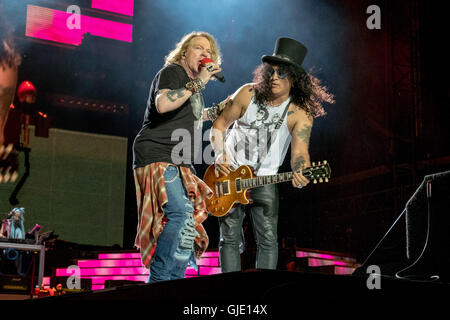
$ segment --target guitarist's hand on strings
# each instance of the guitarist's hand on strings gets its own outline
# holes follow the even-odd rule
[[[301,170],[299,171],[293,171],[292,185],[297,188],[302,188],[306,186],[310,181],[305,177],[301,174]]]
[[[220,175],[228,175],[232,170],[229,159],[226,154],[223,154],[217,158],[215,162],[215,175],[216,177],[220,177]]]

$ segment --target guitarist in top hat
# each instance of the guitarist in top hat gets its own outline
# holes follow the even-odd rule
[[[243,85],[232,95],[223,111],[214,123],[210,139],[216,155],[215,176],[226,175],[241,165],[247,165],[253,167],[257,176],[276,174],[284,159],[290,143],[291,149],[291,165],[293,172],[292,185],[297,188],[305,187],[310,181],[301,174],[301,170],[311,165],[308,149],[310,135],[314,118],[324,115],[323,102],[334,103],[333,96],[321,85],[319,80],[303,69],[302,64],[308,50],[301,42],[288,38],[278,38],[273,55],[263,55],[261,64],[255,69],[253,83]],[[278,192],[276,183],[253,189],[251,193],[250,216],[257,246],[256,268],[265,269],[276,269],[278,257],[277,228],[278,214]],[[244,243],[242,227],[244,216],[244,205],[240,204],[226,215],[219,218],[220,234],[219,250],[222,272],[241,271],[240,256]],[[225,133],[232,125],[232,129]]]

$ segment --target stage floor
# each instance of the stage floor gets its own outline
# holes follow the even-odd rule
[[[437,310],[444,308],[450,292],[450,283],[404,280],[383,276],[376,282],[367,275],[333,275],[299,272],[263,270],[251,270],[247,271],[168,281],[150,284],[128,285],[101,290],[35,299],[29,303],[37,307],[49,304],[63,305],[67,303],[86,304],[104,312],[130,307],[134,309],[142,307],[150,308],[162,308],[168,314],[183,319],[189,316],[208,316],[215,319],[227,318],[233,316],[243,318],[264,318],[282,315],[306,315],[310,310],[316,315],[325,314],[350,315],[363,308],[370,314],[401,310],[403,314],[430,308]],[[212,307],[217,307],[214,316],[204,312],[212,312]]]

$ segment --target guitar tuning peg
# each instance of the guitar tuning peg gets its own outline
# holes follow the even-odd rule
[[[327,160],[325,160],[324,159],[323,164],[327,164]]]
[[[322,177],[321,179],[320,177],[319,182],[322,183],[323,181]]]
[[[314,184],[317,184],[317,180],[315,178],[313,181]]]
[[[325,182],[329,182],[329,179],[327,178],[325,178]]]
[[[312,166],[315,166],[315,162],[312,162]]]
[[[319,167],[321,165],[321,161],[319,161],[318,163]]]

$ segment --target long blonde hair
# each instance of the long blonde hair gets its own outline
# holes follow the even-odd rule
[[[200,31],[194,31],[184,36],[176,45],[175,49],[170,52],[165,58],[165,66],[166,66],[172,63],[179,63],[183,55],[186,51],[189,46],[192,39],[196,37],[202,37],[207,38],[210,44],[211,50],[211,59],[219,66],[222,62],[220,49],[215,39],[212,35],[206,32]]]

